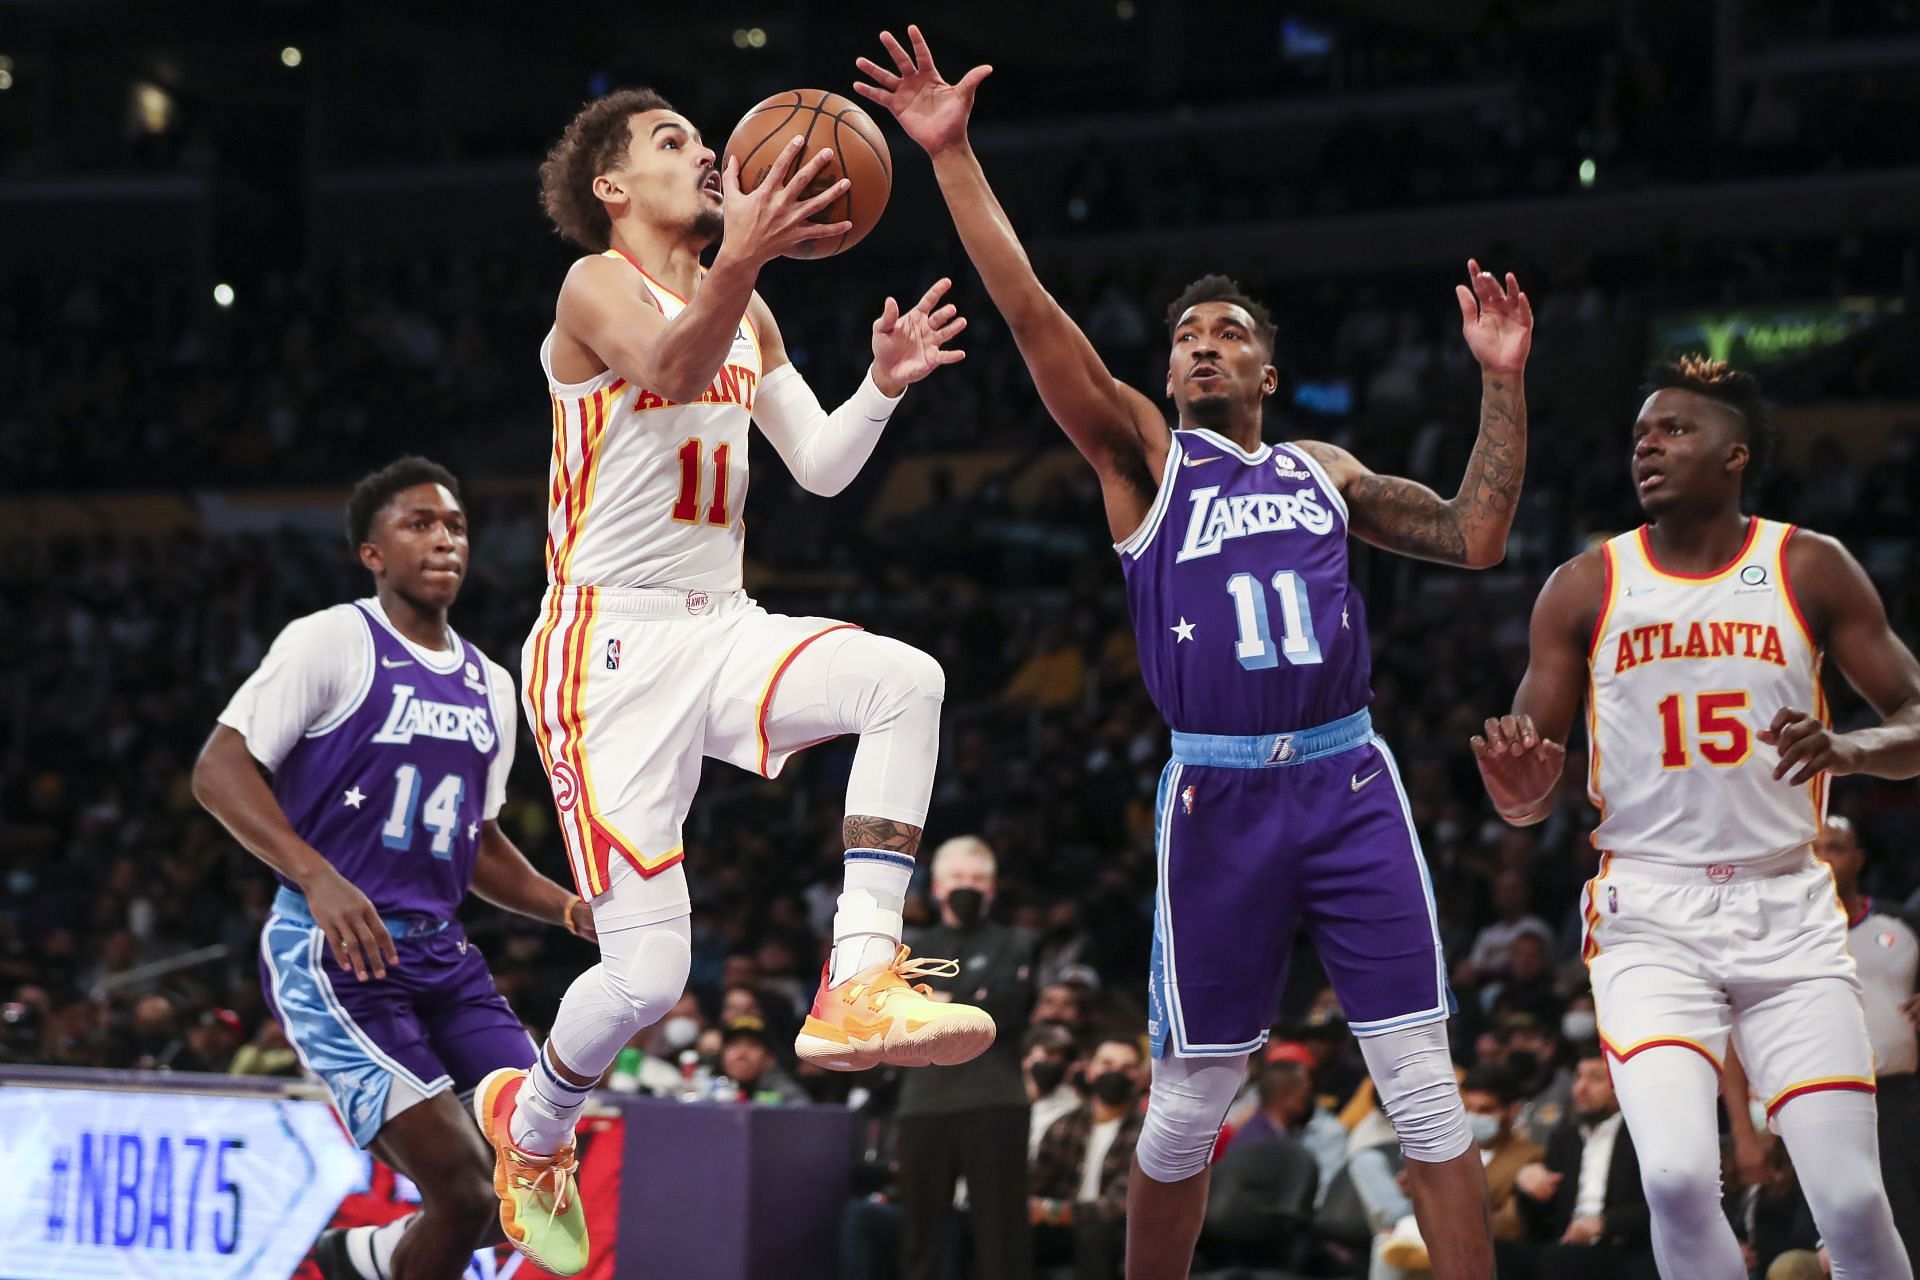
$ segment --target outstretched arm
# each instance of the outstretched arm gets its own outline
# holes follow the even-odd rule
[[[1460,489],[1450,500],[1414,480],[1376,474],[1345,450],[1323,442],[1300,442],[1328,471],[1351,511],[1353,532],[1367,542],[1412,557],[1472,568],[1488,568],[1502,561],[1525,469],[1526,419],[1523,378],[1533,325],[1530,303],[1510,272],[1504,286],[1469,260],[1471,286],[1456,286],[1464,334],[1482,369],[1482,400],[1478,435]]]
[[[1774,776],[1798,786],[1825,772],[1837,775],[1860,773],[1900,780],[1920,775],[1920,661],[1891,629],[1876,587],[1856,559],[1836,539],[1802,530],[1794,532],[1787,550],[1787,568],[1814,633],[1850,683],[1882,717],[1883,724],[1846,733],[1834,733],[1808,709],[1782,708],[1759,738],[1780,752]]]
[[[1508,715],[1487,720],[1484,735],[1472,736],[1471,745],[1488,792],[1502,818],[1514,826],[1534,825],[1549,816],[1564,768],[1565,748],[1588,676],[1593,632],[1606,587],[1603,554],[1597,550],[1585,553],[1557,569],[1539,595],[1531,620],[1529,665]]]
[[[927,151],[961,240],[994,303],[1007,322],[1048,411],[1101,476],[1110,522],[1117,537],[1133,531],[1151,502],[1170,437],[1163,415],[1147,398],[1114,378],[1078,326],[1042,285],[969,144],[966,127],[977,89],[992,68],[976,66],[955,85],[944,81],[917,26],[908,29],[912,55],[888,32],[880,37],[894,64],[893,71],[862,57],[857,67],[874,81],[854,86],[862,95],[888,108],[908,135]]]

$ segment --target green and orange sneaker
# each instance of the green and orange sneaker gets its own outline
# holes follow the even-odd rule
[[[871,966],[836,986],[829,986],[825,970],[814,1004],[797,1037],[795,1050],[801,1059],[831,1070],[859,1071],[878,1065],[908,1066],[951,1065],[971,1060],[992,1044],[997,1030],[991,1015],[978,1007],[934,999],[927,985],[910,983],[912,978],[956,975],[959,969],[956,961],[925,958],[910,961],[910,949],[901,945],[892,963]]]
[[[501,1202],[500,1221],[507,1239],[517,1251],[556,1276],[573,1276],[584,1270],[590,1253],[584,1209],[577,1196],[575,1143],[569,1141],[550,1157],[523,1151],[512,1141],[509,1120],[528,1073],[522,1069],[500,1068],[485,1077],[474,1092],[473,1111],[483,1135],[496,1152],[494,1188]]]

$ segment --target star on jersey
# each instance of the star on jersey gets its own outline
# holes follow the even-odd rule
[[[468,828],[468,834],[470,839],[476,839],[480,824],[477,822],[470,822]]]
[[[344,793],[344,802],[349,808],[360,809],[366,797],[355,784]]]
[[[1341,624],[1343,629],[1350,629],[1350,606],[1343,606],[1341,617]]]
[[[1192,640],[1195,624],[1190,623],[1182,615],[1178,625],[1169,628],[1177,637],[1176,644]]]

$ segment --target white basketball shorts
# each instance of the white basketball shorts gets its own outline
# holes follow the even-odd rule
[[[1751,1083],[1752,1096],[1765,1102],[1769,1116],[1793,1096],[1822,1089],[1874,1090],[1872,1059],[1855,965],[1847,950],[1847,923],[1829,870],[1804,849],[1754,863],[1688,867],[1603,854],[1598,872],[1583,891],[1584,945],[1604,1050],[1618,1062],[1657,1046],[1679,1046],[1701,1053],[1720,1070],[1731,1037]]]
[[[776,777],[789,755],[813,743],[780,741],[770,732],[767,710],[792,660],[814,640],[852,623],[770,614],[743,592],[549,587],[539,620],[523,648],[523,698],[550,784],[579,894],[591,903],[621,881],[621,921],[635,925],[671,918],[689,910],[680,832],[698,783],[703,756],[721,759],[769,778]]]

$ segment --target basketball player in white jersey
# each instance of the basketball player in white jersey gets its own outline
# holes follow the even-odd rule
[[[543,205],[560,232],[590,252],[568,272],[541,356],[553,403],[546,601],[523,653],[525,705],[552,788],[580,895],[591,904],[603,959],[571,985],[533,1069],[494,1073],[476,1094],[475,1111],[495,1150],[503,1227],[519,1249],[553,1272],[574,1275],[587,1261],[585,1218],[573,1189],[572,1129],[588,1091],[635,1032],[663,1016],[682,994],[692,957],[681,830],[706,756],[774,778],[792,752],[844,733],[858,734],[843,825],[847,861],[829,962],[796,1048],[802,1059],[840,1070],[964,1062],[992,1042],[993,1020],[975,1007],[933,1000],[911,981],[952,963],[910,959],[900,944],[901,915],[933,783],[944,676],[930,656],[840,621],[770,615],[741,590],[750,415],[801,486],[824,496],[840,492],[862,467],[907,385],[962,357],[945,345],[964,328],[938,282],[904,314],[890,298],[873,328],[871,372],[847,403],[828,414],[787,357],[778,325],[753,287],[761,265],[811,240],[845,233],[849,224],[812,221],[846,189],[844,179],[809,195],[830,151],[802,160],[797,135],[753,193],[740,191],[737,156],[722,169],[696,129],[652,90],[626,90],[587,104],[542,165]],[[711,269],[699,259],[719,239]]]
[[[1633,430],[1632,475],[1648,523],[1562,564],[1543,589],[1532,616],[1530,663],[1509,716],[1490,721],[1472,744],[1491,798],[1507,822],[1527,826],[1550,813],[1581,692],[1587,691],[1591,797],[1603,816],[1594,838],[1601,864],[1584,892],[1585,944],[1601,1037],[1640,1160],[1660,1273],[1669,1280],[1740,1280],[1747,1272],[1720,1202],[1720,1155],[1714,1100],[1731,1046],[1787,1145],[1839,1279],[1904,1280],[1912,1275],[1879,1178],[1871,1052],[1846,927],[1829,872],[1809,851],[1823,820],[1827,776],[1857,772],[1902,779],[1920,773],[1920,663],[1890,629],[1874,584],[1837,540],[1740,512],[1742,480],[1764,457],[1770,434],[1757,382],[1718,363],[1691,357],[1656,371]],[[1842,734],[1828,727],[1819,668],[1828,653],[1884,723]]]

